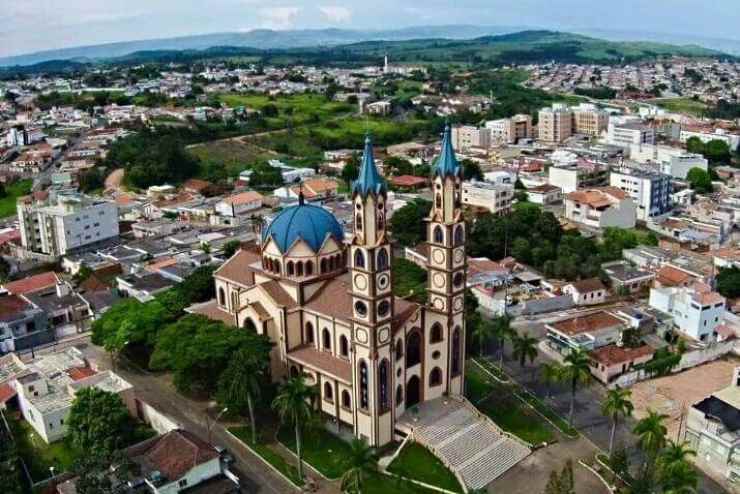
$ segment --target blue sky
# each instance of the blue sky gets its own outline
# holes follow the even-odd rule
[[[40,50],[109,42],[260,28],[279,29],[329,27],[384,29],[413,25],[462,24],[509,26],[530,26],[565,30],[602,29],[684,34],[706,37],[740,39],[740,0],[409,0],[225,0],[3,0],[0,9],[0,56],[32,52]]]

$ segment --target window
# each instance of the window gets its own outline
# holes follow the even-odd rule
[[[379,369],[379,405],[381,412],[388,410],[390,406],[388,393],[389,383],[389,363],[387,359],[383,359],[380,364]]]
[[[222,286],[219,289],[219,303],[221,306],[225,306],[226,301],[225,300],[225,292]]]
[[[430,337],[430,343],[440,343],[443,339],[443,329],[440,323],[435,323],[431,326]]]
[[[442,381],[442,372],[440,368],[436,367],[431,371],[429,381],[430,379],[430,386],[437,386],[441,385]]]
[[[434,242],[437,243],[443,243],[444,241],[444,234],[442,229],[441,226],[437,225],[434,229],[433,238]]]
[[[455,233],[454,241],[455,239],[455,245],[460,245],[464,243],[464,228],[461,224],[456,228]]]
[[[301,262],[297,262],[296,265],[296,275],[299,276],[303,276],[303,263]]]
[[[400,360],[403,356],[404,352],[403,351],[403,340],[399,338],[396,342],[395,351],[395,355],[396,361]]]
[[[313,261],[307,261],[306,264],[305,269],[305,273],[307,276],[311,276],[313,273]]]
[[[367,307],[365,303],[361,301],[357,301],[354,306],[356,311],[361,317],[365,317],[367,314]]]
[[[442,207],[442,197],[440,193],[436,194],[436,199],[435,201],[437,209]]]
[[[386,300],[382,300],[378,306],[378,316],[382,318],[382,317],[386,317],[389,314],[390,310],[390,303]]]
[[[287,264],[287,273],[290,277],[291,276],[295,274],[295,270],[293,261],[289,261]]]
[[[186,478],[184,478],[178,481],[178,486],[181,488],[183,488],[187,486],[188,482]]]
[[[349,352],[349,346],[347,337],[345,335],[341,335],[340,338],[340,355],[344,357],[347,357]]]
[[[307,322],[306,324],[305,337],[307,343],[314,343],[314,331],[313,326],[311,322]]]
[[[343,408],[350,409],[351,407],[351,398],[349,393],[347,390],[343,390],[345,391],[342,391],[342,395],[341,404]]]
[[[368,392],[368,370],[366,362],[362,360],[359,365],[360,373],[360,408],[367,410],[369,401]]]
[[[323,345],[323,349],[329,351],[331,350],[331,335],[328,329],[324,328],[322,335]]]
[[[324,385],[324,399],[329,402],[333,402],[333,390],[331,385],[328,381]]]
[[[361,231],[362,229],[362,216],[359,212],[358,214],[357,212],[355,222],[355,227],[357,231]]]
[[[365,258],[363,252],[359,249],[355,251],[355,267],[361,268],[365,268]]]
[[[381,249],[378,253],[377,258],[377,270],[386,270],[388,267],[388,255],[386,250],[385,249]]]
[[[401,384],[398,384],[396,390],[396,402],[395,400],[396,406],[397,406],[403,402],[403,389]]]
[[[379,231],[382,231],[384,228],[384,217],[382,213],[379,213],[377,217],[377,227]]]
[[[451,370],[452,376],[456,376],[460,374],[461,367],[460,364],[461,353],[460,340],[460,327],[458,326],[453,330],[452,341],[452,349]]]
[[[324,273],[327,272],[327,259],[325,258],[320,260],[320,273]]]
[[[420,363],[421,351],[421,339],[419,331],[414,331],[408,336],[406,344],[406,366],[407,368]]]
[[[458,288],[463,284],[464,278],[463,274],[461,272],[457,272],[453,277],[453,282],[454,286]]]

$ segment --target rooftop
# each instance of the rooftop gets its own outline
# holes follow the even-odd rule
[[[561,333],[572,336],[584,333],[596,332],[624,325],[623,321],[609,313],[603,311],[599,311],[585,315],[565,320],[551,324],[551,327]]]

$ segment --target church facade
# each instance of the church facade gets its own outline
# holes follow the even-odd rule
[[[263,231],[260,252],[239,251],[214,273],[217,300],[195,307],[191,311],[266,335],[275,343],[271,359],[271,376],[277,381],[301,374],[320,391],[319,408],[375,447],[394,440],[396,419],[419,403],[449,394],[459,395],[463,393],[465,333],[464,312],[464,291],[466,282],[465,227],[461,208],[462,168],[456,160],[448,127],[444,135],[441,154],[434,165],[433,206],[428,220],[428,301],[421,305],[393,296],[392,253],[387,231],[387,185],[376,169],[371,140],[367,138],[359,175],[352,187],[353,233],[347,237],[338,221],[325,208],[305,203],[301,197],[298,205],[283,210]]]

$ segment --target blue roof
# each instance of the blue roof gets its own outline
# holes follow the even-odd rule
[[[450,176],[456,176],[460,175],[462,167],[457,160],[455,154],[452,144],[450,128],[448,124],[445,128],[441,149],[441,153],[435,162],[434,175],[445,177]]]
[[[380,175],[375,165],[373,151],[372,141],[369,135],[365,138],[365,146],[363,154],[363,158],[359,172],[358,179],[353,182],[352,187],[352,193],[358,193],[365,197],[370,193],[378,195],[382,192],[387,192],[387,185],[385,181]]]
[[[333,215],[322,207],[307,204],[303,203],[303,198],[301,197],[298,205],[287,208],[280,212],[263,233],[263,244],[271,237],[276,243],[281,252],[285,253],[294,243],[297,239],[301,238],[316,252],[320,249],[329,234],[338,242],[343,242],[344,232],[342,227]]]

